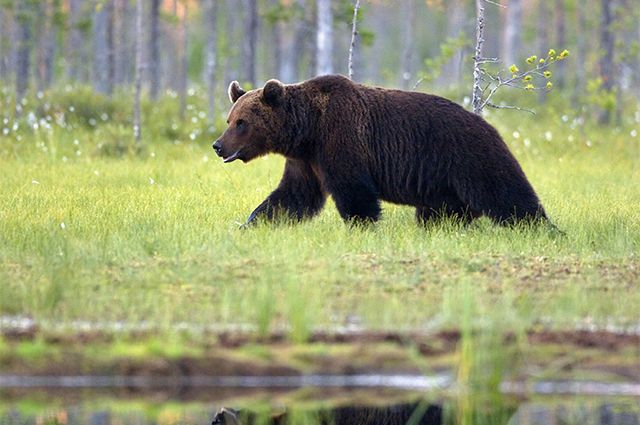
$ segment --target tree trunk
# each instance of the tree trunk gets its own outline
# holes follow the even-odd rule
[[[403,37],[403,43],[404,49],[402,53],[401,64],[401,87],[406,90],[411,87],[411,82],[413,78],[414,36],[416,16],[416,5],[415,0],[405,0],[403,7],[403,19],[405,22]]]
[[[358,50],[356,45],[358,38],[358,31],[357,27],[358,19],[358,14],[360,6],[360,0],[356,0],[355,2],[352,21],[352,27],[351,40],[349,49],[348,68],[348,75],[349,79],[354,80],[354,57],[358,57]]]
[[[165,81],[164,86],[169,88],[178,92],[180,89],[181,67],[181,21],[178,15],[178,0],[172,0],[172,5],[171,12],[175,20],[170,22],[165,22],[163,26],[164,40],[164,49],[169,53],[161,56],[161,68],[162,69],[161,76],[164,76]]]
[[[317,64],[316,75],[325,75],[333,73],[333,17],[330,0],[317,0]]]
[[[187,97],[188,75],[188,64],[189,60],[188,41],[188,2],[183,2],[183,13],[181,29],[181,39],[182,43],[181,50],[181,56],[179,86],[179,98],[180,102],[179,109],[179,116],[181,121],[184,120],[185,116]]]
[[[283,71],[283,81],[288,82],[293,82],[302,79],[300,73],[301,63],[304,57],[306,48],[308,45],[309,35],[314,33],[310,29],[308,18],[304,15],[307,5],[307,0],[296,0],[295,5],[303,14],[294,20],[293,39],[289,53],[285,56],[285,65]],[[310,45],[316,46],[315,42]],[[313,58],[313,54],[309,55]],[[315,65],[313,69],[315,73]]]
[[[282,71],[284,67],[284,43],[281,19],[276,12],[269,23],[269,38],[266,43],[267,51],[272,48],[273,55],[270,55],[272,58],[270,62],[269,77],[274,78],[281,79]],[[277,10],[281,0],[270,0],[269,5],[270,9]]]
[[[131,26],[135,27],[135,13],[131,13],[129,0],[115,0],[113,29],[114,33],[114,53],[113,57],[114,67],[114,83],[117,85],[124,85],[131,82],[131,71],[135,69],[135,59],[131,61],[131,51],[136,49],[131,49]],[[131,18],[133,14],[133,24],[132,26]],[[134,67],[130,65],[134,61]]]
[[[11,49],[11,21],[9,18],[9,11],[0,6],[0,80],[8,83],[9,79],[10,69],[9,60]]]
[[[485,21],[484,0],[476,0],[476,41],[474,53],[474,62],[472,100],[473,113],[480,115],[482,111],[482,104],[483,100],[482,95],[482,74],[480,68],[480,62],[483,58],[484,31]]]
[[[602,81],[602,89],[608,94],[614,89],[614,37],[612,29],[613,15],[613,0],[601,0],[600,40],[600,48],[602,53],[599,60],[600,74]],[[611,120],[611,112],[610,108],[606,107],[601,110],[599,117],[600,124],[609,124]]]
[[[111,95],[113,93],[115,82],[115,36],[114,32],[115,18],[115,7],[114,0],[109,0],[106,5],[108,14],[107,29],[107,93]]]
[[[577,37],[576,53],[574,63],[576,64],[575,69],[575,75],[574,92],[572,98],[572,103],[574,107],[577,107],[585,88],[585,74],[586,52],[586,39],[591,35],[587,33],[586,22],[585,7],[581,4],[577,4],[576,7],[577,18],[576,27]]]
[[[555,10],[556,14],[555,18],[556,36],[556,48],[559,52],[566,48],[565,19],[565,9],[566,7],[565,0],[556,0]],[[560,89],[565,88],[565,73],[566,65],[565,61],[559,61],[556,65],[554,81],[555,85]],[[580,8],[580,4],[575,5]]]
[[[51,51],[51,49],[55,49],[55,37],[53,31],[53,1],[46,0],[36,6],[37,20],[34,27],[37,33],[36,72],[36,88],[39,92],[44,91],[47,87],[47,74],[50,70],[47,56]]]
[[[243,49],[243,57],[244,81],[250,84],[252,88],[256,88],[256,49],[258,26],[258,21],[257,0],[243,0],[244,8],[246,13],[245,22],[245,29]]]
[[[149,90],[149,95],[152,100],[156,100],[158,96],[160,85],[160,59],[159,40],[160,36],[159,31],[159,18],[160,0],[151,0],[150,22],[149,49],[149,59],[148,64],[150,89]]]
[[[522,6],[522,0],[508,0],[505,15],[505,21],[503,26],[501,59],[506,67],[508,67],[517,62],[521,47]]]
[[[67,63],[68,68],[67,71],[68,79],[73,83],[77,82],[80,76],[81,54],[83,43],[83,36],[81,28],[80,29],[82,18],[82,4],[83,0],[69,0],[70,30]]]
[[[464,31],[465,19],[465,5],[463,0],[451,0],[448,2],[447,17],[447,38],[459,38]],[[449,61],[443,68],[443,72],[440,80],[443,86],[448,86],[460,84],[463,60],[464,58],[463,49],[458,49]]]
[[[215,102],[216,98],[215,93],[216,84],[217,34],[217,8],[218,0],[205,0],[204,3],[205,24],[207,35],[205,58],[205,81],[207,85],[208,109],[208,118],[210,126],[215,126]]]
[[[224,53],[219,56],[224,59],[223,66],[223,76],[225,83],[235,80],[241,80],[240,71],[237,63],[238,49],[232,44],[232,40],[238,40],[237,35],[239,23],[232,19],[223,19],[220,21],[221,25],[221,30],[220,34],[225,34],[222,38],[224,42],[223,46],[221,46]],[[224,5],[223,16],[233,16],[237,11],[237,0],[225,0]],[[244,51],[244,47],[240,50]]]
[[[142,62],[143,24],[143,0],[136,0],[136,9],[135,40],[135,92],[133,118],[133,127],[134,137],[136,144],[140,144],[141,138],[141,83],[143,63]]]
[[[92,28],[93,32],[93,87],[97,92],[110,95],[113,90],[113,68],[112,64],[113,36],[113,30],[111,22],[113,13],[112,0],[100,0],[94,4],[93,24]]]
[[[31,63],[30,58],[32,40],[31,27],[33,17],[27,0],[17,0],[16,9],[16,16],[17,30],[16,39],[17,51],[15,71],[16,95],[16,101],[20,101],[24,96],[28,89]]]
[[[306,32],[304,40],[304,47],[308,54],[303,63],[302,57],[299,66],[299,70],[306,66],[306,76],[308,79],[317,75],[318,61],[318,44],[317,40],[318,34],[318,12],[317,7],[313,7],[314,3],[314,0],[306,0],[307,4],[307,9],[305,10]]]
[[[539,4],[538,19],[538,29],[537,33],[538,39],[538,49],[540,57],[546,57],[550,47],[549,45],[549,41],[548,18],[550,13],[547,0],[540,0]],[[546,100],[546,93],[543,89],[538,92],[538,99],[540,103],[544,103]]]

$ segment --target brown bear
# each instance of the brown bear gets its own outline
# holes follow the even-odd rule
[[[371,87],[355,83],[341,75],[319,77],[297,84],[286,85],[272,79],[261,89],[244,91],[235,80],[229,87],[229,96],[233,105],[228,115],[228,128],[212,146],[225,163],[239,159],[245,162],[268,153],[277,153],[286,157],[284,174],[278,186],[249,216],[247,223],[283,215],[296,219],[312,217],[323,208],[327,194],[331,195],[341,216],[348,221],[376,221],[381,214],[380,200],[415,206],[417,219],[423,223],[438,217],[451,216],[466,222],[484,214],[498,223],[512,223],[523,220],[546,219],[545,212],[521,168],[496,130],[481,117],[442,97],[422,93]]]

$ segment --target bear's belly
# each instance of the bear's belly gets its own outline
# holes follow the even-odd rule
[[[415,206],[424,205],[428,192],[432,190],[434,183],[433,178],[428,171],[424,163],[420,163],[415,168],[407,167],[399,167],[379,173],[375,178],[380,198],[385,201],[397,204],[413,205]]]

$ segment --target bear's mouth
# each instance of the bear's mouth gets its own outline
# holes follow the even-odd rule
[[[225,163],[229,163],[232,162],[240,157],[241,150],[239,150],[227,157],[223,158],[223,162]]]

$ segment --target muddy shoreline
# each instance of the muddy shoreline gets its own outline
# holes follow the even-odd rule
[[[265,338],[257,338],[249,333],[225,332],[204,339],[197,348],[197,353],[174,356],[157,353],[131,356],[125,353],[104,355],[99,354],[119,338],[106,332],[90,332],[71,334],[46,334],[35,329],[25,332],[4,329],[3,334],[4,347],[0,351],[0,376],[105,376],[181,378],[199,376],[217,377],[230,376],[298,376],[312,374],[324,375],[397,374],[413,375],[436,374],[453,369],[461,334],[453,329],[430,334],[382,332],[354,332],[347,334],[315,332],[306,344],[289,343],[284,333],[274,333]],[[640,335],[600,331],[565,331],[537,330],[526,333],[528,349],[520,355],[522,363],[512,376],[518,379],[528,377],[534,369],[537,376],[545,376],[544,371],[551,364],[558,378],[581,376],[601,376],[608,381],[640,382]],[[39,341],[46,348],[37,356],[24,355],[24,342]],[[128,337],[129,341],[142,341],[150,335],[135,334]],[[505,347],[514,342],[515,336],[507,334],[502,338]]]

